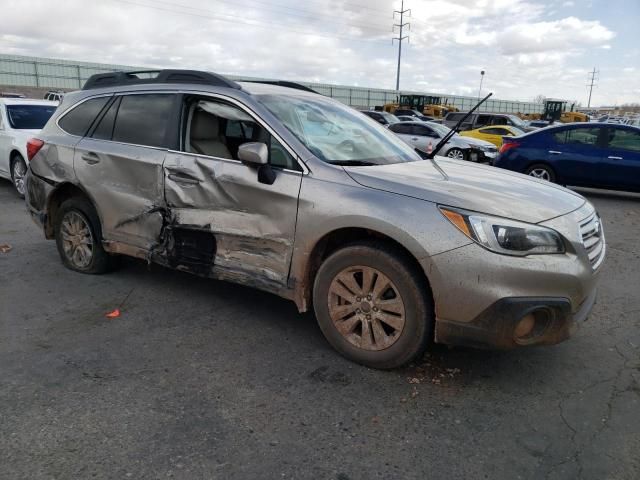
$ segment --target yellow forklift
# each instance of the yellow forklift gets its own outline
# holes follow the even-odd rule
[[[424,114],[424,115],[436,118],[442,118],[450,111],[458,111],[458,109],[450,105],[441,104],[441,97],[428,95],[400,95],[398,103],[390,103],[384,105],[383,110],[389,113],[394,113],[398,108],[415,110]]]

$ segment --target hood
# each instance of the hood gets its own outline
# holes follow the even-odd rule
[[[503,169],[440,157],[433,161],[427,160],[389,165],[358,167],[344,167],[352,179],[363,186],[420,199],[427,201],[532,223],[539,223],[565,214],[577,209],[585,203],[585,199],[580,195],[557,185]]]

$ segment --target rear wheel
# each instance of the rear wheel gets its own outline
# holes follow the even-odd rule
[[[97,274],[106,272],[112,267],[113,259],[103,248],[101,243],[102,237],[100,222],[95,210],[89,201],[80,197],[73,197],[63,202],[58,212],[54,227],[56,243],[63,264],[69,269],[84,273]]]
[[[27,171],[27,167],[25,162],[21,155],[16,154],[12,157],[10,166],[11,168],[11,178],[15,188],[18,194],[23,199],[25,195],[25,178]]]
[[[458,148],[451,148],[447,153],[447,157],[456,159],[461,160],[465,160],[465,156],[464,151]]]
[[[556,177],[555,173],[552,168],[547,165],[543,164],[536,164],[531,166],[526,170],[526,174],[533,177],[551,182],[556,182]]]
[[[420,356],[426,347],[433,320],[433,309],[428,287],[421,274],[403,255],[381,244],[372,243],[349,246],[335,252],[324,261],[316,275],[313,294],[315,312],[320,327],[330,344],[346,358],[370,367],[386,369],[399,367]]]

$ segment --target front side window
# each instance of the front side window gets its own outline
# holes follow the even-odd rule
[[[420,156],[410,147],[386,129],[366,120],[356,111],[335,101],[318,96],[274,95],[259,95],[258,99],[302,144],[319,159],[328,163],[340,165],[381,165],[421,160]],[[403,125],[398,122],[395,126]]]
[[[40,105],[7,105],[7,115],[10,126],[14,129],[23,130],[21,129],[27,130],[31,129],[38,130],[42,129],[56,110],[56,106]]]
[[[84,101],[68,112],[59,120],[58,124],[63,130],[72,135],[85,136],[92,124],[98,115],[110,99],[110,97],[99,97]]]
[[[241,109],[233,105],[208,99],[190,98],[185,104],[186,120],[183,135],[184,151],[219,158],[239,160],[238,149],[243,143],[257,142],[266,144],[269,150],[269,162],[273,167],[284,168],[292,170],[301,170],[300,166],[283,145],[249,115]]]
[[[493,135],[504,135],[503,131],[505,131],[505,130],[498,128],[485,128],[480,131],[484,134]]]
[[[436,133],[431,129],[427,127],[420,125],[414,125],[413,128],[413,134],[416,135],[420,136],[437,137]]]
[[[640,152],[640,132],[623,129],[609,129],[609,147],[622,150],[626,150],[636,152]]]
[[[167,143],[165,140],[167,133],[175,97],[173,94],[142,94],[138,95],[125,95],[122,99],[117,114],[112,137],[113,141],[138,145],[154,147],[165,147]]]

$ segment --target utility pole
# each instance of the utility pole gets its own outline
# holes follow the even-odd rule
[[[482,69],[480,73],[481,75],[479,90],[478,96],[478,100],[479,102],[481,98],[481,94],[482,88],[483,80],[485,73],[484,69],[483,71]]]
[[[588,103],[587,108],[590,108],[590,104],[592,96],[592,91],[596,81],[598,80],[597,76],[599,75],[599,71],[596,71],[596,68],[594,67],[593,71],[589,73],[589,79],[590,83],[586,86],[590,87],[589,94]]]
[[[399,36],[392,39],[392,44],[395,39],[399,42],[398,47],[398,59],[397,68],[396,87],[396,91],[399,91],[400,73],[401,60],[402,44],[403,40],[408,39],[410,36],[403,36],[403,31],[406,26],[410,29],[410,23],[404,23],[404,15],[408,13],[410,17],[411,9],[404,10],[404,0],[402,0],[401,7],[400,11],[394,11],[393,16],[395,20],[396,14],[400,14],[400,24],[393,24],[393,32],[395,32],[395,27],[399,27]]]

